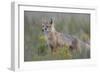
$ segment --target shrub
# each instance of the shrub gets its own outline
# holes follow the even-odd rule
[[[58,50],[53,54],[53,58],[58,59],[71,59],[72,57],[72,56],[68,48],[64,47],[60,48],[58,48]]]

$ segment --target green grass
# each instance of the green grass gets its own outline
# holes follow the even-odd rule
[[[54,54],[53,55],[51,51],[48,47],[46,43],[46,41],[43,33],[42,30],[41,22],[44,17],[46,17],[46,19],[48,19],[52,16],[55,17],[55,22],[54,20],[56,30],[59,32],[63,32],[64,34],[68,34],[74,36],[75,36],[79,39],[85,42],[90,41],[90,18],[89,14],[82,14],[66,13],[68,14],[61,13],[63,14],[57,13],[46,13],[32,12],[28,12],[26,11],[25,13],[24,24],[25,22],[24,27],[24,54],[25,58],[24,56],[25,61],[31,61],[48,60],[54,60],[71,59],[79,59],[90,58],[90,50],[86,50],[86,48],[82,47],[81,46],[82,51],[81,53],[77,51],[75,52],[71,52],[68,47],[64,48],[66,47],[58,48],[58,49],[56,53]]]

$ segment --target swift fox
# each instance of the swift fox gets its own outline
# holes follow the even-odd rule
[[[65,46],[69,48],[71,50],[75,50],[76,48],[76,51],[79,47],[79,43],[80,44],[78,39],[72,36],[67,34],[67,35],[62,34],[64,33],[57,32],[54,26],[55,25],[53,19],[49,19],[51,20],[48,22],[46,22],[42,23],[42,30],[44,33],[48,46],[49,47],[50,47],[52,52],[56,52],[57,48],[65,47]]]

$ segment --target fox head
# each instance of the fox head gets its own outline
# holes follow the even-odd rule
[[[51,18],[49,22],[46,22],[42,23],[42,30],[45,34],[46,33],[50,32],[55,31],[54,24],[53,18],[52,20]]]

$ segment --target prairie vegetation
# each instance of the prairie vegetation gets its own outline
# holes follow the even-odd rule
[[[42,25],[42,20],[46,19],[47,20],[51,17],[53,17],[55,20],[55,25],[56,31],[63,33],[66,35],[68,34],[72,36],[75,36],[80,40],[87,44],[87,43],[90,44],[90,15],[88,14],[72,13],[63,13],[47,12],[39,12],[25,11],[24,14],[24,61],[35,61],[54,60],[58,60],[75,59],[85,59],[90,58],[90,48],[87,48],[83,46],[80,47],[81,51],[80,53],[79,51],[71,52],[69,49],[69,47],[66,47],[58,48],[57,52],[53,53],[52,55],[51,50],[52,49],[48,48],[46,40],[43,31],[42,33],[42,28],[41,23]]]

